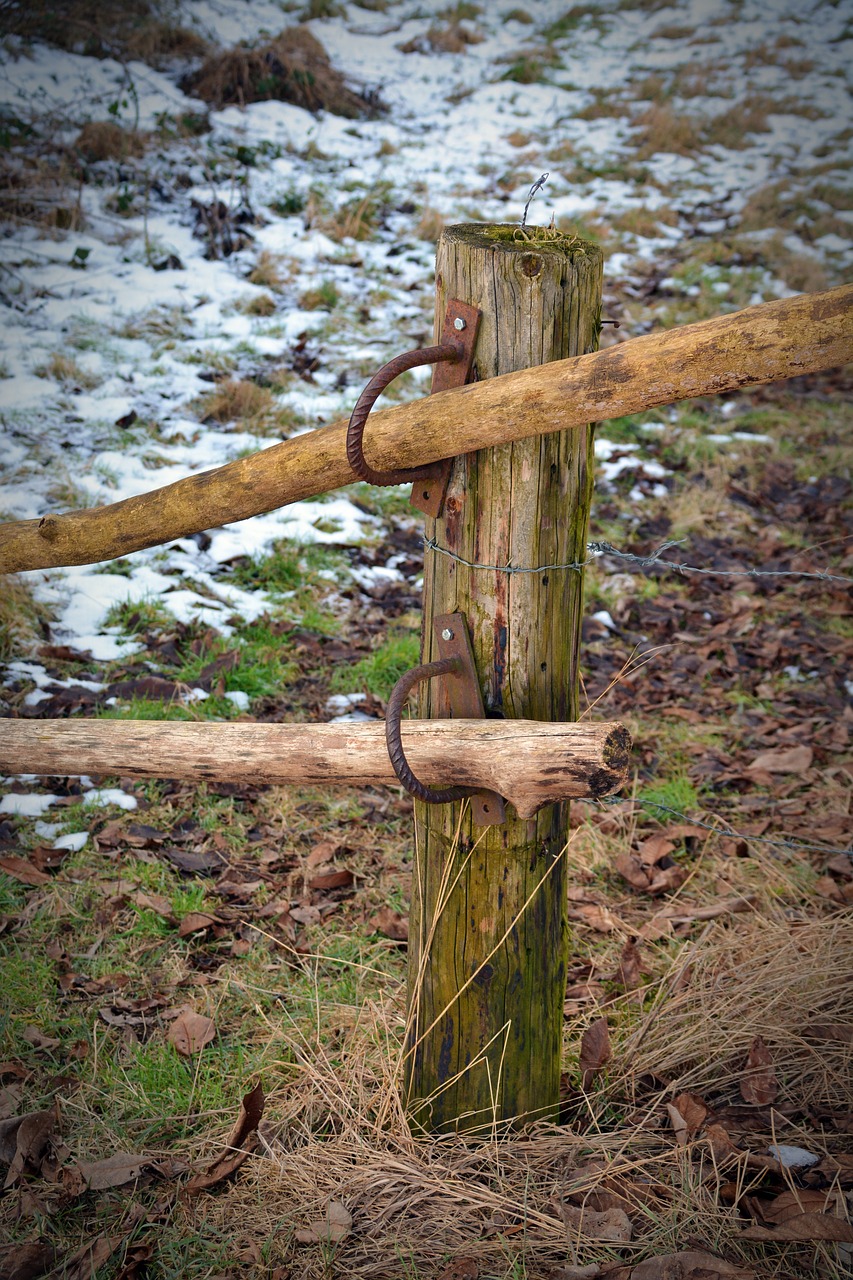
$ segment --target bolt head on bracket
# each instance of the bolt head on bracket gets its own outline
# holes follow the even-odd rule
[[[462,664],[462,675],[444,677],[452,718],[461,719],[485,719],[485,709],[466,618],[461,612],[434,616],[433,629],[440,658],[458,658]],[[471,795],[472,818],[477,826],[501,825],[506,819],[506,801],[497,793],[485,790]]]
[[[451,298],[447,305],[440,344],[454,343],[462,349],[463,357],[455,361],[448,361],[434,365],[431,394],[465,385],[470,380],[481,313],[478,308]],[[411,504],[428,515],[438,517],[441,513],[454,459],[448,458],[435,464],[434,476],[414,482],[411,493]]]

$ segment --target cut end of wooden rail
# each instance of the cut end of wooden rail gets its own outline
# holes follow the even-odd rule
[[[398,785],[389,759],[383,723],[277,725],[254,723],[4,719],[0,724],[0,772],[65,776],[104,774],[197,781],[245,781],[266,784],[374,786],[381,783]],[[572,799],[600,798],[618,791],[627,781],[631,741],[623,725],[611,723],[545,723],[523,720],[414,720],[402,724],[405,753],[416,775],[431,786],[460,785],[497,792],[511,803],[521,818],[528,819],[546,805]]]

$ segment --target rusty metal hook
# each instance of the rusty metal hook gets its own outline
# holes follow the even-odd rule
[[[396,683],[388,701],[386,711],[386,741],[391,762],[397,777],[405,789],[417,798],[428,803],[437,804],[458,800],[474,795],[477,789],[463,786],[454,786],[441,789],[432,789],[420,781],[413,772],[406,758],[402,742],[401,727],[402,710],[413,687],[420,682],[442,675],[452,675],[461,676],[465,674],[465,665],[461,657],[449,657],[415,667],[404,674]]]
[[[347,459],[352,470],[359,479],[376,486],[386,486],[433,477],[434,465],[417,468],[377,471],[368,464],[363,454],[363,439],[366,422],[375,402],[390,383],[403,372],[416,367],[444,362],[455,362],[466,358],[462,344],[448,343],[437,346],[416,349],[399,355],[384,365],[370,380],[360,395],[351,415],[347,430],[346,447]]]

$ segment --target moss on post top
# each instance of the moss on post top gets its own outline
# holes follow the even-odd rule
[[[595,260],[603,257],[602,248],[597,244],[556,228],[527,225],[523,228],[517,223],[502,224],[466,223],[452,225],[445,228],[443,234],[445,239],[466,244],[478,248],[500,248],[511,252],[528,253],[534,250],[538,254],[558,256],[562,258],[576,254]]]

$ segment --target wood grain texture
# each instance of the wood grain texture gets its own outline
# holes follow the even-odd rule
[[[469,808],[416,805],[416,854],[409,950],[410,1009],[414,1009],[408,1083],[410,1114],[430,1129],[470,1128],[519,1117],[554,1116],[558,1099],[568,936],[565,866],[560,856],[568,835],[568,807],[551,805],[530,818],[515,817],[482,833],[473,826]],[[468,619],[487,715],[563,723],[577,718],[577,668],[582,607],[582,573],[514,574],[475,570],[428,551],[424,576],[424,662],[434,659],[432,616],[460,610]],[[483,311],[474,364],[483,382],[531,365],[546,379],[548,362],[590,351],[596,345],[603,258],[597,246],[585,243],[569,251],[548,241],[532,250],[511,240],[493,240],[478,228],[454,227],[444,232],[438,246],[436,316],[442,316],[448,296],[473,304]],[[521,566],[584,561],[592,480],[592,431],[587,427],[517,441],[456,458],[442,517],[426,524],[439,545],[470,561]],[[442,690],[424,685],[419,713],[424,718],[449,714]],[[448,870],[455,887],[445,892]]]
[[[828,291],[770,302],[692,325],[635,338],[607,350],[520,371],[373,413],[366,434],[366,455],[377,467],[412,466],[532,436],[568,429],[696,396],[712,395],[843,365],[853,359],[853,284]],[[338,422],[275,445],[253,455],[109,506],[0,524],[0,573],[98,562],[264,512],[340,487],[353,479],[345,455],[346,423]]]
[[[374,786],[383,783],[399,786],[388,756],[382,722],[306,725],[207,722],[7,719],[0,721],[0,772],[61,776],[100,774],[205,781],[211,780],[279,784]],[[620,723],[547,724],[519,721],[408,721],[401,726],[404,748],[416,774],[430,785],[466,785],[498,791],[526,816],[557,799],[603,796],[619,789],[626,780],[631,742]]]

